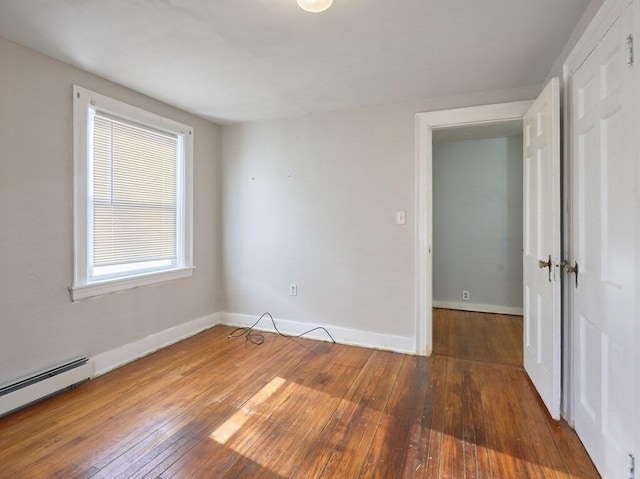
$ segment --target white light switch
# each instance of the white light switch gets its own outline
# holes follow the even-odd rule
[[[397,211],[396,214],[396,223],[399,225],[405,225],[406,223],[406,212],[404,211]]]

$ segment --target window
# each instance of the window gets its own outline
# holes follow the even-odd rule
[[[190,276],[192,269],[192,157],[193,131],[191,127],[92,92],[74,85],[74,279],[71,291],[72,301],[120,290]]]

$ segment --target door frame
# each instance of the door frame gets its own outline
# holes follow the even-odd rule
[[[416,114],[415,217],[415,312],[416,344],[415,350],[417,355],[430,356],[433,350],[432,291],[432,248],[433,228],[432,167],[433,159],[432,132],[437,129],[499,123],[507,121],[522,121],[525,114],[534,102],[530,101],[513,102],[420,113]]]

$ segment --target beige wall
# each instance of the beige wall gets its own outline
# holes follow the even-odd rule
[[[419,112],[535,98],[540,87],[522,89],[446,98],[420,104],[365,108],[308,115],[275,120],[223,126],[223,271],[226,312],[253,315],[268,311],[278,318],[306,323],[316,323],[414,339],[415,199],[415,114]],[[397,210],[407,211],[407,225],[396,225],[395,216]],[[289,296],[290,283],[298,284],[298,297]]]
[[[218,126],[6,41],[0,39],[0,384],[81,354],[93,355],[114,349],[179,324],[214,313],[220,309],[218,250],[219,218],[219,156],[220,133]],[[72,88],[73,83],[194,126],[195,130],[194,253],[195,270],[192,278],[105,296],[72,304],[67,289],[72,277]]]

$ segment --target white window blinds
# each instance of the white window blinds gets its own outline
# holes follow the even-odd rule
[[[94,277],[118,275],[125,272],[150,270],[174,266],[177,260],[178,236],[178,175],[180,144],[181,139],[177,136],[95,112],[93,117],[91,166],[92,186],[89,233],[93,236],[90,241],[90,276]]]

